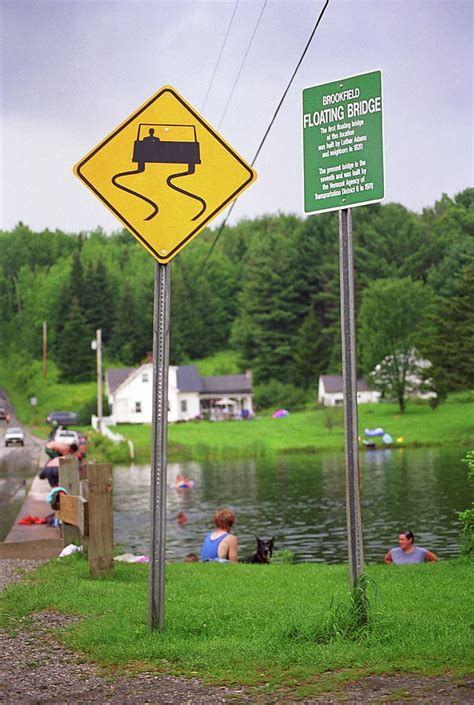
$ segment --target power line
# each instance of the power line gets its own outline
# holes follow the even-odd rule
[[[242,71],[255,36],[268,0],[265,0],[259,16],[256,23],[245,53],[235,80],[223,112],[217,129],[219,130],[225,117],[227,110],[229,106]]]
[[[236,0],[231,18],[220,50],[208,88],[206,94],[204,101],[201,108],[201,113],[203,112],[213,84],[217,71],[221,59],[223,54],[230,31],[236,12],[240,0]]]
[[[291,85],[302,62],[323,17],[330,0],[326,0],[324,5],[319,15],[305,47],[296,66],[269,124],[252,160],[251,165],[253,167],[268,136]],[[238,199],[235,199],[230,207],[224,220],[220,227],[212,244],[210,250],[204,263],[204,269],[208,261],[227,222]]]

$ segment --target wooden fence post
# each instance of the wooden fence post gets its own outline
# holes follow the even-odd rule
[[[65,488],[69,495],[79,495],[79,462],[76,456],[70,455],[59,458],[59,485]],[[79,545],[81,544],[81,533],[78,527],[63,522],[61,525],[61,533],[64,546],[68,545],[72,543]]]
[[[113,549],[114,545],[113,530],[112,483],[112,464],[88,464],[88,498],[89,520],[89,532],[88,553],[90,574],[93,576],[114,575],[114,562]]]

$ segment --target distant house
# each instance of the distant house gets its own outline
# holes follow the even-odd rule
[[[401,356],[401,361],[395,363],[397,365],[403,365],[404,369],[405,396],[407,398],[428,400],[437,397],[436,392],[433,390],[432,381],[428,376],[428,371],[433,366],[429,360],[421,358],[414,347],[406,354]],[[387,356],[381,363],[377,365],[371,374],[374,381],[379,388],[390,395],[392,384],[392,375],[391,371],[394,366],[394,362],[392,356]]]
[[[318,402],[325,406],[339,406],[343,404],[343,378],[339,375],[323,375],[319,377],[318,396]],[[377,403],[381,396],[379,392],[370,390],[364,378],[357,380],[357,403]]]
[[[216,420],[235,417],[242,418],[253,415],[252,377],[250,371],[245,374],[235,375],[201,377],[195,365],[170,366],[169,371],[168,406],[168,422],[188,421],[200,417]],[[109,424],[129,423],[152,423],[152,413],[153,366],[150,361],[137,368],[111,368],[106,371],[106,387],[111,413]]]

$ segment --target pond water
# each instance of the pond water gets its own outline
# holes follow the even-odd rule
[[[204,536],[212,527],[212,515],[215,509],[227,506],[236,511],[237,519],[234,529],[239,539],[239,558],[250,556],[255,550],[255,536],[275,536],[275,549],[291,549],[296,561],[339,563],[347,560],[344,462],[342,453],[312,454],[294,454],[285,457],[215,463],[168,463],[167,522],[167,560],[181,561],[188,552],[198,553]],[[414,532],[416,544],[432,549],[442,558],[458,556],[460,525],[456,514],[468,507],[474,496],[467,480],[467,466],[461,461],[466,452],[462,449],[384,449],[361,452],[361,494],[366,562],[380,562],[387,549],[396,545],[399,531],[409,528]],[[114,468],[114,513],[115,541],[123,546],[124,551],[148,554],[149,548],[150,514],[149,510],[150,466],[131,466]],[[178,472],[195,480],[193,490],[177,493],[174,482]],[[180,511],[185,511],[189,519],[185,526],[178,525],[176,518]]]

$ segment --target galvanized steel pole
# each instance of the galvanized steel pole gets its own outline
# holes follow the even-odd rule
[[[102,433],[103,413],[102,386],[102,329],[96,329],[96,351],[97,373],[97,405],[98,427],[100,433]]]
[[[343,209],[339,211],[340,287],[342,353],[344,410],[345,454],[346,486],[346,508],[348,540],[349,575],[351,588],[358,587],[359,579],[364,571],[364,558],[360,502],[360,485],[358,445],[356,345],[355,316],[354,273],[352,235],[352,209]]]
[[[170,311],[170,264],[157,264],[155,271],[153,339],[153,408],[152,431],[151,499],[151,538],[149,584],[149,629],[163,630],[165,621],[164,604],[166,535],[167,450],[168,394]]]

